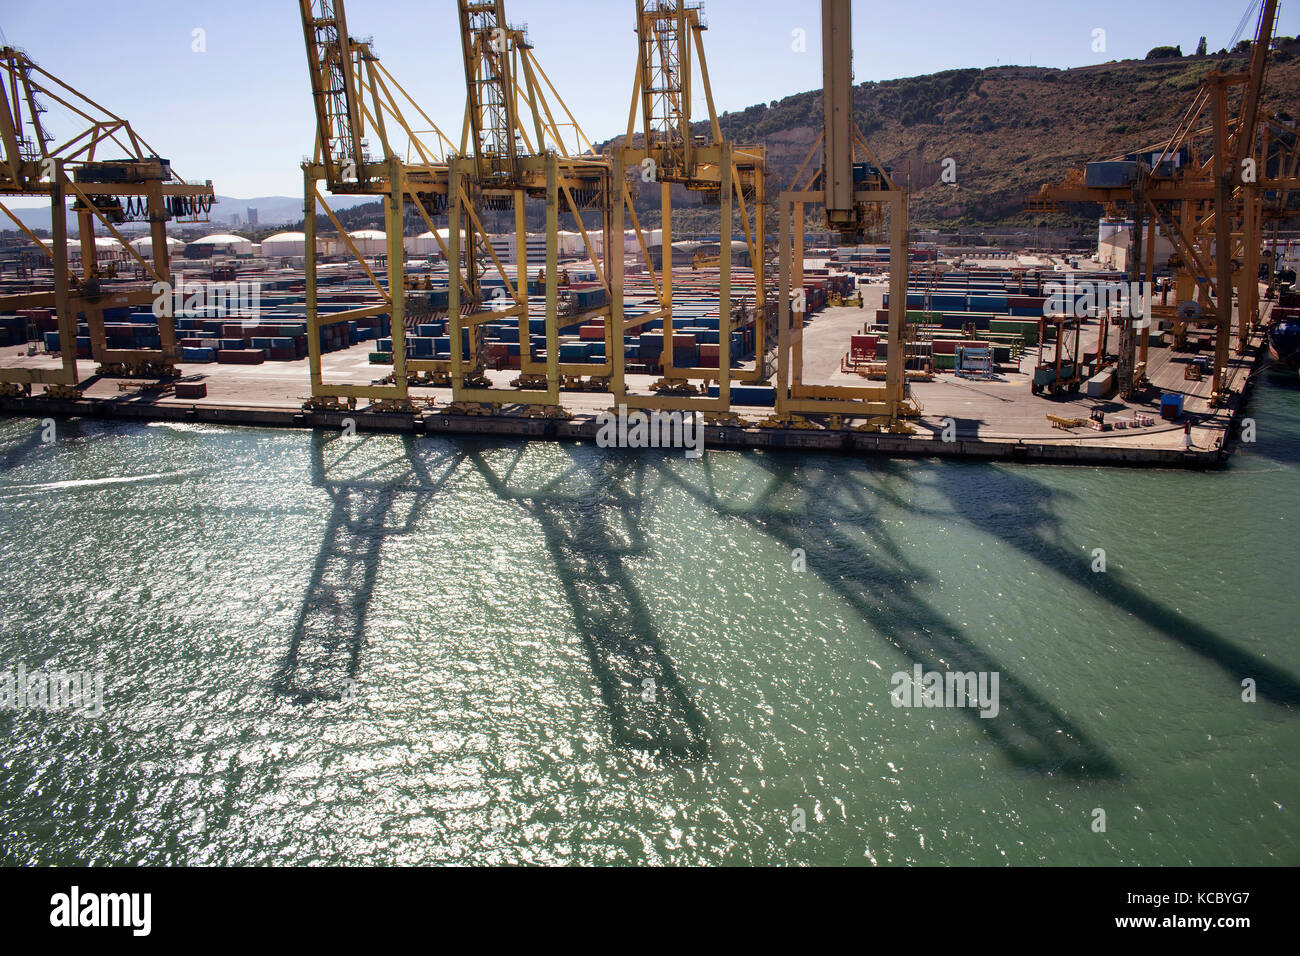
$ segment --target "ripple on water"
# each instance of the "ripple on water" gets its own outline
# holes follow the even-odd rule
[[[1278,506],[1299,492],[1300,404],[1294,394],[1264,391],[1259,416],[1292,423],[1221,475],[1184,475],[709,453],[701,463],[667,455],[611,456],[586,446],[467,443],[375,437],[347,441],[296,433],[64,423],[53,450],[39,442],[39,422],[0,421],[0,559],[10,585],[0,592],[0,666],[97,671],[107,676],[104,717],[0,710],[0,766],[5,862],[57,863],[973,863],[1297,863],[1295,706],[1241,705],[1240,663],[1266,662],[1275,699],[1295,692],[1300,659],[1291,634],[1289,510]],[[994,669],[1002,675],[1002,716],[893,706],[891,676],[918,663],[933,669]],[[1109,808],[1110,830],[1102,840],[1088,826],[1095,806]],[[1090,572],[1094,548],[1107,550],[1107,575]],[[1187,522],[1183,501],[1196,500],[1198,522]],[[1238,533],[1215,533],[1213,514]]]

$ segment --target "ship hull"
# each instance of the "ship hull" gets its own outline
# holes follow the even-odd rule
[[[1275,325],[1270,331],[1268,338],[1270,358],[1277,364],[1290,370],[1300,372],[1300,320],[1285,320]]]

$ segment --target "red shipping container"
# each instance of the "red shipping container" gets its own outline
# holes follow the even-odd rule
[[[296,361],[298,357],[296,348],[273,348],[269,350],[269,359],[272,361]]]
[[[878,336],[857,335],[851,336],[851,356],[856,360],[860,360],[865,358],[874,357],[875,353],[876,344],[878,340]]]
[[[192,383],[178,382],[175,386],[175,396],[179,399],[199,399],[206,398],[207,394],[207,384],[204,382]]]
[[[605,337],[605,328],[603,324],[593,325],[582,325],[579,330],[581,340],[588,341],[603,341]]]
[[[217,364],[246,365],[259,365],[265,362],[265,353],[261,350],[218,350],[217,355]]]
[[[674,350],[693,348],[696,344],[696,339],[694,335],[686,334],[674,334],[672,338]]]

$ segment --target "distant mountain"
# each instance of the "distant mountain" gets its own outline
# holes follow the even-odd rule
[[[247,224],[247,209],[252,208],[257,210],[259,226],[299,223],[303,218],[303,199],[279,196],[240,199],[218,195],[212,214],[214,220],[228,220],[236,214],[242,224]],[[337,211],[376,201],[370,196],[351,196],[347,197],[329,197],[331,208]]]
[[[1022,212],[1023,203],[1047,181],[1057,181],[1081,163],[1138,150],[1164,140],[1173,132],[1205,75],[1219,64],[1219,57],[1172,57],[1138,61],[1119,61],[1066,70],[1012,66],[952,71],[856,86],[854,98],[858,126],[885,165],[913,190],[910,205],[914,225],[972,225],[1048,219],[1083,223],[1097,211],[1031,217]],[[788,186],[821,130],[821,92],[814,90],[720,116],[723,135],[735,143],[762,143],[767,150],[769,202]],[[246,199],[218,196],[212,229],[247,229],[247,209],[256,208],[261,228],[302,224],[302,198],[277,196]],[[1300,112],[1300,41],[1280,38],[1271,66],[1263,104],[1287,120]],[[374,196],[332,197],[331,205],[346,229],[384,228],[384,209]],[[698,196],[683,196],[675,204],[674,222],[681,233],[716,230],[716,209],[701,208]],[[654,189],[639,191],[637,211],[644,225],[658,226],[659,207]],[[28,228],[49,229],[48,207],[17,211]],[[947,159],[955,162],[956,185],[941,181]],[[489,216],[488,228],[510,228],[510,217]],[[408,233],[425,229],[422,221],[408,211]],[[1241,52],[1225,66],[1229,71],[1245,69]],[[540,210],[530,210],[529,229],[541,228]],[[696,133],[708,134],[707,124],[697,124]]]

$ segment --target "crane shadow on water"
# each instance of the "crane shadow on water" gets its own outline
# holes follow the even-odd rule
[[[910,511],[914,506],[896,496],[889,486],[906,484],[903,467],[892,461],[872,463],[869,470],[832,461],[819,465],[798,464],[778,456],[754,455],[750,459],[764,472],[765,487],[757,497],[743,493],[730,499],[708,458],[702,465],[703,476],[685,474],[685,470],[665,465],[660,470],[666,479],[721,516],[740,521],[776,542],[787,552],[801,551],[824,558],[816,575],[880,637],[927,671],[1000,674],[999,715],[993,719],[982,719],[977,708],[958,708],[1018,766],[1029,771],[1101,778],[1118,776],[1120,770],[1104,749],[1035,690],[963,633],[964,628],[920,596],[917,585],[935,580],[931,571],[911,561],[879,515],[882,501]],[[884,699],[891,689],[882,677],[880,695]]]
[[[667,762],[702,761],[709,753],[709,724],[685,688],[665,648],[651,609],[627,562],[650,552],[644,528],[647,496],[644,491],[645,463],[630,457],[602,457],[583,462],[572,456],[568,467],[535,488],[514,480],[515,470],[528,448],[518,448],[504,468],[493,468],[482,454],[471,453],[472,464],[499,499],[520,505],[538,524],[588,657],[610,720],[614,745]]]
[[[1240,689],[1241,680],[1253,679],[1261,697],[1291,709],[1300,703],[1300,684],[1293,675],[1236,646],[1220,634],[1172,608],[1130,582],[1120,572],[1092,573],[1088,561],[1081,560],[1078,549],[1065,541],[1062,527],[1052,508],[1052,497],[1060,494],[1033,480],[1025,469],[999,469],[983,474],[987,494],[1012,505],[1004,514],[988,508],[960,508],[964,518],[985,535],[1002,541],[1057,574],[1063,581],[1092,591],[1101,600],[1135,617],[1155,633],[1205,659],[1228,675]],[[956,508],[965,499],[963,477],[970,474],[961,465],[937,470],[939,486]]]
[[[42,429],[38,422],[25,437],[8,443],[0,453],[0,473],[7,472],[18,467],[23,464],[41,448],[46,447],[42,439]]]
[[[331,497],[333,508],[288,651],[273,683],[277,693],[299,702],[340,699],[358,675],[370,597],[385,540],[412,533],[448,482],[475,472],[495,498],[518,507],[537,527],[588,657],[617,748],[670,763],[706,760],[711,750],[709,722],[682,682],[633,565],[653,553],[646,521],[666,493],[682,493],[713,520],[740,523],[785,550],[830,555],[835,559],[815,573],[876,635],[929,671],[1000,674],[1000,714],[983,720],[975,708],[960,709],[1014,764],[1028,771],[1100,779],[1120,776],[1120,769],[1103,748],[1044,696],[966,633],[965,627],[922,595],[934,571],[908,557],[904,539],[882,515],[882,507],[953,521],[953,515],[1111,603],[1232,673],[1255,677],[1261,693],[1288,705],[1300,700],[1297,682],[1128,584],[1118,574],[1092,575],[1065,541],[1055,513],[1069,494],[1048,488],[1022,469],[980,472],[1007,509],[970,507],[969,469],[949,463],[927,471],[928,486],[951,506],[923,511],[906,491],[918,464],[810,462],[763,454],[727,457],[742,464],[719,469],[713,455],[694,463],[667,454],[606,452],[565,445],[565,461],[520,469],[534,446],[478,440],[430,447],[411,438],[355,439],[340,445],[336,461],[327,465],[325,451],[341,439],[313,438],[313,482]]]
[[[320,700],[338,701],[348,693],[359,671],[369,605],[384,542],[414,532],[428,507],[464,458],[452,450],[423,455],[413,436],[353,439],[329,438],[319,430],[312,435],[312,484],[326,492],[333,504],[304,600],[296,621],[289,649],[271,684],[277,694],[300,703]],[[397,441],[401,451],[393,454]]]
[[[526,487],[516,479],[516,467],[529,450],[527,445],[467,441],[432,456],[411,438],[330,439],[317,432],[313,437],[313,484],[327,492],[333,505],[288,651],[271,684],[277,694],[299,703],[342,700],[359,674],[369,604],[385,541],[414,532],[432,502],[467,461],[500,501],[516,505],[537,522],[586,650],[609,717],[614,745],[664,761],[696,761],[708,756],[708,723],[683,686],[658,634],[650,609],[626,562],[649,549],[641,528],[642,496],[627,490],[626,481],[637,466],[627,459],[588,464],[574,462],[538,487]],[[486,450],[505,451],[504,465]],[[401,440],[401,451],[394,455],[392,443]]]

